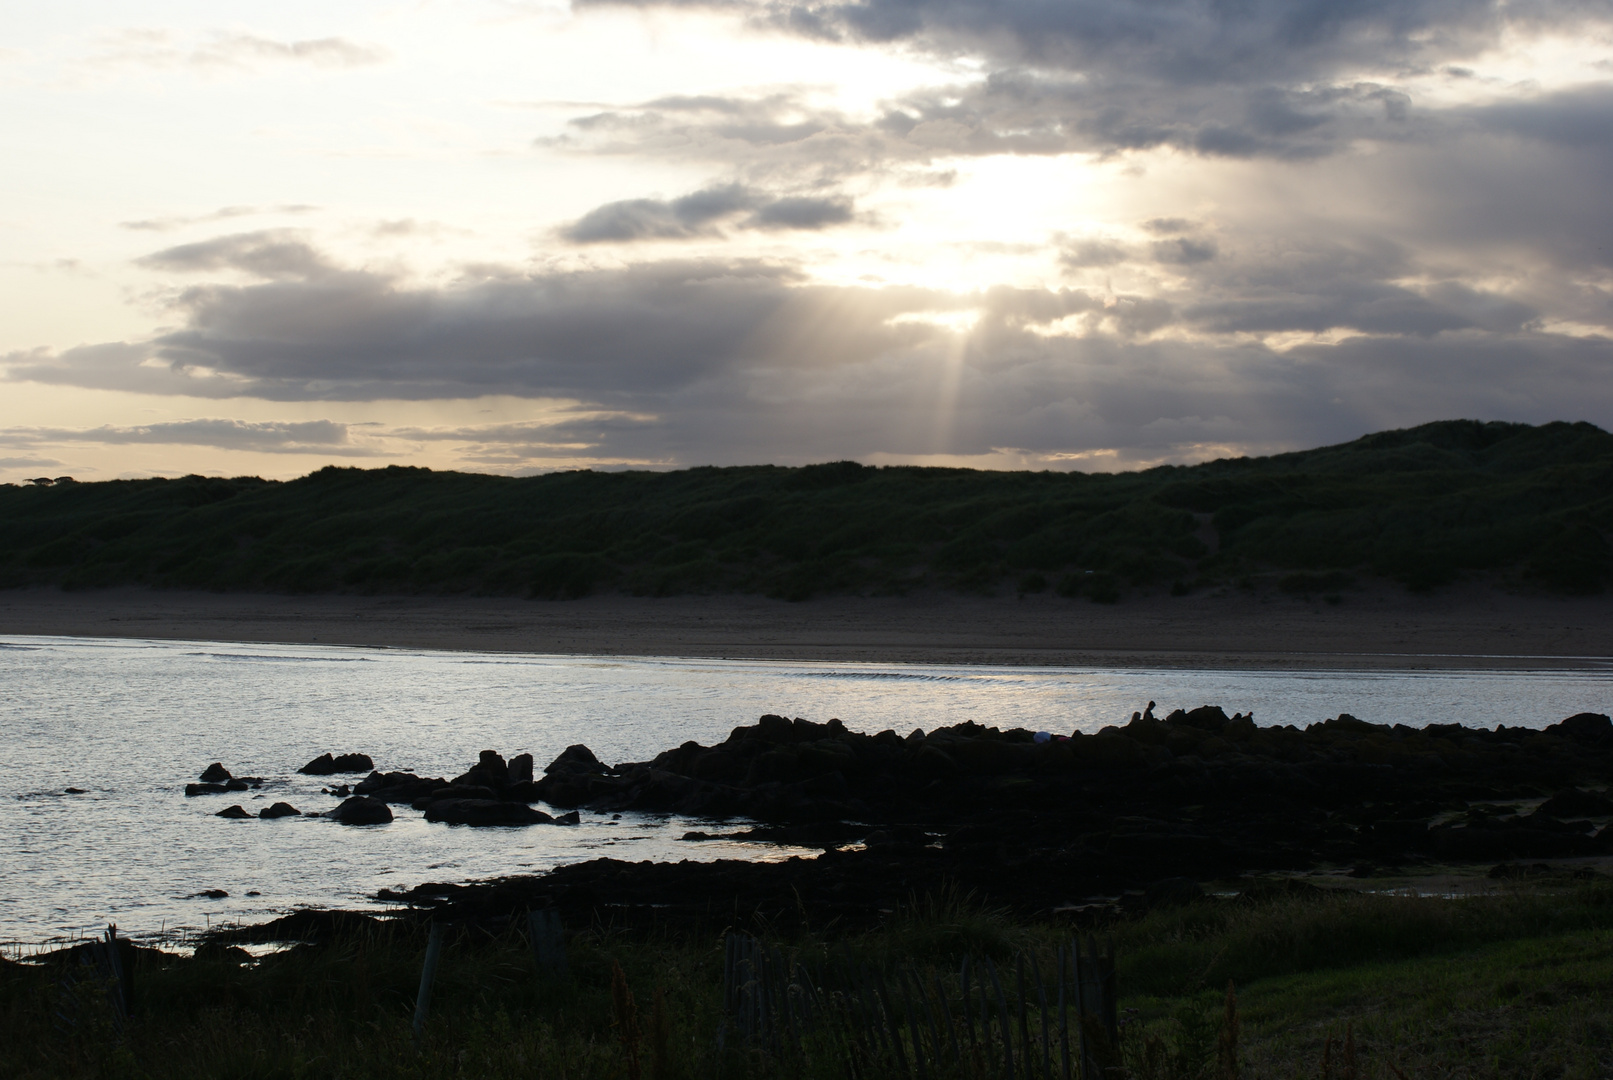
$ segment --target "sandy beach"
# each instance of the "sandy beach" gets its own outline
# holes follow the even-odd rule
[[[81,592],[39,589],[0,591],[0,634],[126,637],[570,654],[1060,666],[1325,668],[1597,668],[1613,665],[1613,599],[1516,596],[1476,585],[1420,597],[1390,586],[1351,591],[1338,606],[1274,593],[1138,597],[1110,606],[1046,595],[985,597],[938,593],[896,598],[833,597],[795,603],[745,596],[645,598],[611,595],[562,602],[470,597],[222,594],[127,588]]]

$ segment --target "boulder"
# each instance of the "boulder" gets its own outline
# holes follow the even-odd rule
[[[412,773],[402,772],[381,773],[374,772],[354,786],[353,793],[357,795],[369,795],[388,803],[411,803],[449,785],[444,778],[422,778]]]
[[[426,821],[475,826],[520,826],[554,822],[551,816],[521,803],[487,799],[449,798],[434,800],[424,807]]]
[[[1539,807],[1537,813],[1558,818],[1591,817],[1613,815],[1613,800],[1602,794],[1573,788],[1557,792]]]
[[[1607,715],[1586,712],[1569,717],[1545,729],[1546,732],[1560,735],[1583,743],[1598,743],[1613,742],[1613,720]]]
[[[584,744],[575,744],[568,747],[545,768],[545,775],[558,774],[564,775],[579,774],[606,774],[610,771]]]
[[[301,774],[322,776],[348,772],[371,772],[374,767],[373,762],[368,755],[357,753],[350,753],[334,756],[327,752],[312,760],[298,770]]]
[[[510,785],[509,768],[502,756],[492,750],[484,750],[480,752],[478,763],[452,782],[456,786],[474,786],[485,787],[495,792],[501,791]]]
[[[217,963],[239,965],[253,962],[253,958],[248,951],[238,946],[228,945],[221,942],[209,940],[198,945],[193,955],[193,959],[205,963]]]
[[[230,819],[242,819],[251,818],[254,816],[239,805],[233,805],[219,812],[214,816]]]
[[[1205,894],[1199,883],[1188,877],[1169,877],[1155,881],[1147,886],[1144,893],[1145,903],[1149,908],[1183,906],[1196,902],[1204,898]]]
[[[185,796],[191,797],[208,794],[221,794],[229,790],[223,784],[213,783],[193,783],[185,785]]]
[[[1227,726],[1229,719],[1220,706],[1202,706],[1190,711],[1177,710],[1167,717],[1166,722],[1217,734]]]
[[[475,785],[465,785],[456,783],[433,791],[412,801],[412,809],[423,810],[433,802],[448,800],[462,800],[493,801],[497,800],[497,795],[491,788]]]
[[[260,811],[259,818],[270,819],[288,816],[300,816],[300,811],[281,800]]]
[[[510,760],[508,767],[508,781],[511,786],[531,783],[534,778],[534,759],[530,753],[524,753],[516,756]]]
[[[213,762],[199,775],[199,780],[208,784],[221,784],[231,778],[231,773],[218,762]]]
[[[394,819],[391,810],[384,801],[366,796],[354,796],[347,799],[325,815],[345,825],[365,825],[389,823]]]

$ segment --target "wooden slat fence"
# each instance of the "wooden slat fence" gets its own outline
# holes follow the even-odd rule
[[[725,942],[723,1000],[724,1022],[718,1034],[719,1047],[744,1046],[782,1058],[839,1057],[852,1080],[892,1077],[943,1080],[959,1077],[1010,1080],[1101,1080],[1118,1063],[1119,1030],[1113,945],[1090,938],[1057,947],[1052,957],[1021,954],[1002,969],[989,957],[965,957],[956,972],[902,962],[883,968],[857,962],[844,950],[815,965],[804,964],[746,934],[727,934]]]

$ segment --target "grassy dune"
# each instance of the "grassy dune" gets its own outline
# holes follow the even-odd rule
[[[447,593],[569,598],[608,588],[643,595],[745,591],[801,600],[820,592],[898,593],[921,587],[1044,590],[1111,603],[1137,588],[1193,589],[1264,578],[1291,591],[1338,596],[1363,575],[1388,577],[1420,590],[1477,572],[1514,586],[1569,593],[1599,592],[1613,573],[1613,436],[1589,424],[1527,425],[1454,421],[1371,435],[1347,444],[1288,454],[1117,474],[1000,472],[833,463],[803,467],[696,468],[671,472],[578,472],[514,478],[393,467],[371,470],[330,467],[291,482],[201,477],[0,487],[0,585],[78,588],[130,584],[180,588],[290,592]]]
[[[717,940],[628,937],[599,926],[570,936],[571,974],[565,981],[538,981],[521,935],[463,930],[446,948],[424,1037],[413,1042],[409,1024],[425,940],[420,928],[395,924],[242,964],[227,955],[147,962],[141,970],[134,1017],[122,1037],[81,1007],[74,1028],[62,1028],[55,968],[30,964],[0,966],[0,1018],[6,1037],[0,1077],[553,1077],[706,1080],[752,1076],[845,1077],[843,1059],[820,1044],[803,1058],[729,1045],[718,1052],[722,944]],[[1218,1048],[1226,1031],[1226,986],[1235,988],[1238,1074],[1244,1077],[1602,1077],[1613,1068],[1613,1016],[1605,1006],[1613,982],[1613,886],[1601,879],[1458,899],[1335,893],[1208,901],[1152,913],[1102,928],[1118,945],[1124,1069],[1110,1080],[1183,1080],[1230,1075]],[[875,932],[846,937],[828,929],[778,944],[809,962],[830,948],[876,967],[900,961],[953,973],[961,954],[1050,957],[1069,925],[1018,923],[955,897],[921,900]]]

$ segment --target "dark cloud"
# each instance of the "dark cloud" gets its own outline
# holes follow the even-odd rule
[[[774,196],[738,183],[700,190],[672,200],[634,199],[603,204],[559,231],[561,236],[574,244],[685,239],[720,235],[720,226],[768,230],[818,230],[853,220],[853,203],[845,197]]]
[[[1218,246],[1213,240],[1188,237],[1178,237],[1168,240],[1157,241],[1150,245],[1154,260],[1158,263],[1180,265],[1190,265],[1209,261],[1215,258],[1218,252]]]
[[[1302,160],[1326,156],[1360,141],[1400,142],[1428,137],[1440,124],[1435,115],[1409,111],[1404,96],[1375,83],[1323,84],[1300,87],[1186,86],[1147,81],[1133,71],[1067,73],[1002,69],[981,80],[915,90],[885,104],[877,117],[853,117],[813,105],[797,95],[773,93],[750,100],[709,97],[665,99],[573,119],[568,134],[545,144],[602,153],[636,153],[724,162],[767,174],[796,177],[804,170],[820,180],[961,156],[1108,153],[1172,147],[1202,156]]]
[[[1530,100],[1514,100],[1467,110],[1463,113],[1484,130],[1570,148],[1600,151],[1604,155],[1613,155],[1613,86],[1597,85],[1544,95]]]
[[[707,7],[740,11],[755,21],[783,31],[819,39],[905,43],[943,55],[985,55],[998,62],[1086,72],[1132,71],[1175,85],[1298,83],[1341,70],[1394,72],[1433,66],[1480,52],[1510,30],[1571,29],[1609,17],[1607,2],[1514,4],[1499,0],[1255,0],[1233,4],[1202,0],[856,0],[792,3],[787,0],[695,0],[577,0],[577,6]]]
[[[308,278],[331,273],[334,269],[309,243],[302,233],[290,230],[267,230],[231,235],[165,249],[137,260],[137,264],[153,269],[190,273],[236,270],[267,278]]]
[[[1178,217],[1158,217],[1143,222],[1142,226],[1146,231],[1160,235],[1172,235],[1186,233],[1192,231],[1196,228],[1195,223],[1187,219]]]
[[[1169,147],[1208,157],[1308,160],[1335,154],[1364,142],[1425,142],[1448,134],[1473,118],[1462,108],[1417,105],[1396,83],[1412,74],[1463,78],[1460,62],[1532,33],[1605,33],[1613,19],[1610,1],[1518,3],[1503,0],[1248,0],[860,0],[794,3],[777,0],[666,3],[662,0],[576,0],[581,5],[720,7],[782,32],[848,42],[896,42],[943,57],[965,55],[985,61],[986,78],[904,94],[873,120],[849,117],[774,93],[749,101],[719,96],[673,97],[578,119],[573,135],[587,145],[735,161],[794,159],[837,174],[889,164],[960,155],[1124,152]],[[1494,108],[1478,121],[1495,131],[1527,130],[1532,137],[1589,145],[1610,142],[1606,89],[1571,91],[1537,108],[1527,87],[1512,90],[1520,104]]]
[[[333,268],[316,250],[290,261],[317,269],[298,275],[263,266],[259,241],[222,237],[207,256],[179,260],[256,274],[247,284],[198,284],[176,299],[179,328],[156,339],[5,358],[11,379],[184,394],[299,400],[463,398],[495,393],[575,402],[552,422],[377,434],[460,443],[469,459],[506,469],[574,459],[693,463],[1010,452],[1053,463],[1088,451],[1119,448],[1137,460],[1319,442],[1447,416],[1613,423],[1613,340],[1546,333],[1528,303],[1448,277],[1430,279],[1409,248],[1383,241],[1293,242],[1282,248],[1224,245],[1214,259],[1173,266],[1168,286],[1155,295],[1000,287],[975,292],[815,285],[790,266],[733,260],[667,261],[606,270],[478,275],[449,286],[421,287],[380,273]],[[73,438],[361,452],[341,426],[190,421],[74,434]],[[1327,332],[1336,340],[1280,350],[1260,342],[1261,335]],[[977,320],[965,334],[946,330],[965,311]]]
[[[1079,269],[1115,266],[1130,259],[1129,249],[1118,243],[1100,239],[1083,239],[1072,242],[1060,252],[1061,264],[1071,269]]]
[[[796,269],[769,263],[736,261],[660,262],[621,269],[480,277],[446,288],[411,287],[384,273],[333,270],[321,254],[306,246],[254,234],[163,251],[159,265],[244,271],[268,279],[244,285],[203,284],[182,291],[173,302],[185,325],[148,343],[86,346],[51,357],[30,354],[9,356],[12,377],[44,382],[219,396],[247,395],[289,400],[459,397],[478,394],[567,395],[629,400],[721,375],[738,365],[850,362],[933,332],[917,325],[889,326],[886,320],[903,312],[956,305],[953,299],[915,289],[847,290],[803,285]]]

